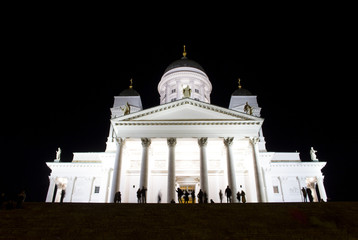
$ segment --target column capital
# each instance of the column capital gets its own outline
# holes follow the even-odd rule
[[[116,144],[120,145],[125,143],[125,139],[123,138],[117,137],[115,138]]]
[[[176,138],[167,138],[167,143],[169,147],[175,147],[177,143]]]
[[[256,136],[257,137],[254,137],[250,138],[250,142],[254,145],[260,141],[260,138]]]
[[[204,147],[207,146],[207,142],[208,138],[206,137],[202,137],[204,138],[199,138],[198,141],[198,143],[200,147]]]
[[[229,138],[224,138],[224,140],[223,141],[225,146],[227,147],[232,146],[234,138],[232,137],[227,137]]]
[[[145,147],[149,147],[151,144],[151,139],[147,138],[141,138],[142,146]]]

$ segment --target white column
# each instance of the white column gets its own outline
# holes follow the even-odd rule
[[[251,139],[250,143],[251,142],[253,150],[253,157],[254,171],[256,188],[257,196],[257,201],[260,202],[266,202],[266,198],[264,182],[263,178],[262,171],[258,157],[259,156],[258,151],[258,144],[259,138],[255,137],[256,138]]]
[[[227,160],[228,180],[228,184],[232,192],[232,202],[236,203],[238,201],[236,197],[237,190],[236,179],[236,175],[235,171],[234,160],[232,151],[232,147],[233,139],[235,138],[228,138],[224,139],[224,144],[226,148],[227,156]]]
[[[124,140],[121,138],[116,138],[116,142],[117,146],[114,164],[112,179],[112,183],[110,195],[109,200],[109,202],[114,202],[114,198],[115,194],[119,189],[120,185],[121,169],[122,160],[123,150]]]
[[[176,138],[168,138],[167,141],[168,146],[169,150],[168,163],[168,181],[167,202],[170,203],[173,198],[175,201],[175,150],[176,142],[177,144]]]
[[[148,186],[148,161],[149,147],[151,143],[151,140],[147,138],[141,138],[142,146],[142,155],[141,170],[140,179],[140,183],[139,187],[141,188],[144,186],[146,189]]]
[[[54,191],[56,183],[55,184],[55,179],[52,177],[50,177],[49,180],[49,186],[46,199],[46,202],[52,202]]]
[[[200,147],[200,182],[201,188],[203,192],[206,192],[208,199],[210,199],[209,197],[208,178],[207,161],[207,157],[206,150],[207,142],[208,138],[201,138],[197,140]]]
[[[325,189],[323,182],[323,177],[317,177],[317,182],[320,195],[320,196],[323,201],[327,201],[327,197]]]

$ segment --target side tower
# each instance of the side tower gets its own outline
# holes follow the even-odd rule
[[[239,77],[238,82],[238,89],[237,89],[232,93],[229,106],[229,109],[245,113],[252,115],[256,117],[261,117],[261,109],[258,104],[257,100],[257,96],[252,94],[250,91],[242,87],[241,83],[241,79]],[[264,139],[262,128],[260,128],[259,137],[259,144],[258,142],[260,152],[267,152],[265,144],[266,146],[265,137]]]
[[[115,96],[114,98],[114,102],[113,107],[109,110],[111,110],[111,119],[117,118],[127,114],[137,112],[143,110],[140,94],[133,88],[133,81],[131,78],[130,83],[130,85],[128,89],[126,89],[119,93],[119,96]],[[116,151],[115,140],[115,131],[114,133],[112,123],[110,126],[109,135],[107,139],[106,148],[106,152],[114,152]]]
[[[204,70],[201,65],[194,61],[187,58],[186,55],[187,55],[186,50],[184,45],[184,50],[182,58],[171,63],[166,69],[158,85],[158,91],[160,95],[160,104],[163,104],[175,101],[187,97],[203,102],[210,103],[210,95],[212,90],[212,86],[210,81]],[[182,93],[185,88],[186,90],[186,94]]]

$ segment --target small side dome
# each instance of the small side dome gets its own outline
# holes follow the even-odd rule
[[[249,96],[253,95],[249,90],[242,88],[241,84],[241,80],[239,77],[238,82],[238,89],[235,90],[232,94],[232,96]]]
[[[120,92],[119,96],[140,96],[138,92],[132,88],[128,88],[130,89],[126,89],[121,92]]]
[[[137,91],[133,89],[133,79],[130,79],[130,85],[128,89],[126,89],[121,92],[120,92],[119,96],[140,96],[138,92]]]
[[[236,90],[232,93],[232,96],[249,96],[253,94],[249,91],[249,90],[241,88],[240,90],[240,88]]]

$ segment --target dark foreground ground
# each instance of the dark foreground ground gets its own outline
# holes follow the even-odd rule
[[[273,203],[265,204],[207,204],[203,205],[195,204],[189,205],[167,204],[63,204],[37,203],[24,203],[23,209],[0,210],[0,239],[10,240],[15,239],[49,239],[53,240],[64,239],[101,239],[105,240],[116,239],[188,239],[192,240],[199,239],[313,239],[358,239],[358,202],[344,202],[340,203],[295,203],[277,204]]]

